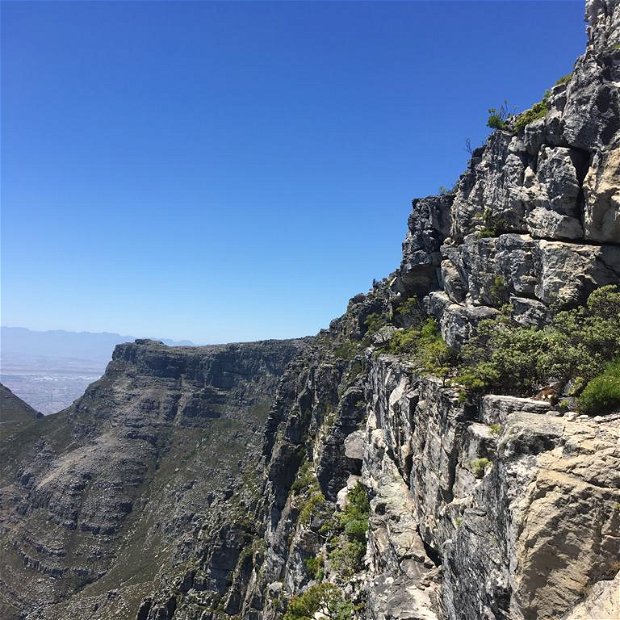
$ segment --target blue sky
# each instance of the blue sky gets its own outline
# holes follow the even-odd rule
[[[411,199],[453,184],[466,165],[465,139],[478,146],[485,138],[487,109],[508,100],[517,111],[534,103],[559,77],[569,72],[586,45],[582,2],[431,2],[2,2],[2,324],[40,329],[106,331],[192,340],[203,343],[311,335],[345,310],[348,299],[397,267]]]

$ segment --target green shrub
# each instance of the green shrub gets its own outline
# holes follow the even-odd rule
[[[299,519],[299,524],[305,524],[309,523],[315,513],[327,507],[327,503],[323,495],[320,491],[314,491],[303,504],[300,510]]]
[[[370,511],[370,504],[367,493],[362,484],[358,482],[354,487],[349,490],[347,497],[347,502],[344,509],[339,516],[341,525],[346,531],[348,524],[362,522],[366,524],[361,539],[365,539],[365,534],[368,527],[368,519]],[[351,536],[354,538],[360,538],[357,534]]]
[[[408,315],[418,311],[420,308],[420,304],[418,300],[414,295],[404,300],[398,307],[396,311],[397,315]]]
[[[423,307],[415,296],[413,296],[404,300],[397,308],[394,313],[397,323],[406,327],[412,326],[418,326],[424,323],[427,317]]]
[[[402,330],[396,331],[392,336],[387,346],[387,352],[394,354],[398,354],[412,352],[419,336],[419,330],[416,328],[409,328]]]
[[[304,490],[310,487],[316,480],[316,478],[311,465],[307,460],[301,466],[298,471],[296,479],[293,482],[291,486],[291,490],[296,493]]]
[[[557,406],[557,409],[562,412],[565,412],[569,410],[571,405],[571,401],[569,399],[563,398],[565,399],[560,400]]]
[[[353,604],[346,602],[339,588],[333,584],[329,583],[322,583],[312,586],[302,594],[294,597],[290,601],[283,620],[313,620],[316,612],[324,612],[330,618],[334,620],[349,620],[353,614]]]
[[[351,520],[345,525],[344,532],[350,539],[365,540],[365,537],[368,530],[368,518],[364,519],[355,519]]]
[[[518,132],[522,131],[525,127],[527,125],[537,120],[545,117],[549,110],[547,96],[543,100],[535,104],[529,109],[518,115],[514,121],[514,129]]]
[[[502,275],[498,275],[494,277],[490,287],[490,294],[493,302],[497,304],[501,302],[506,297],[507,291],[507,286],[505,280]]]
[[[322,556],[316,556],[307,558],[303,561],[306,568],[310,574],[314,579],[319,579],[323,577],[323,572],[324,560]]]
[[[463,387],[466,394],[481,393],[489,391],[518,395],[527,395],[552,382],[567,383],[570,379],[575,382],[577,395],[579,385],[591,380],[603,372],[605,365],[612,359],[620,355],[620,294],[616,286],[604,286],[591,293],[586,306],[560,312],[552,319],[551,323],[542,329],[521,326],[502,315],[479,323],[475,333],[461,349],[459,368],[455,382]]]
[[[555,86],[567,83],[571,80],[572,76],[572,72],[561,77],[556,81]]]
[[[507,101],[503,101],[505,102],[498,108],[489,108],[488,111],[489,115],[487,121],[487,127],[494,129],[506,129],[509,127],[507,120],[509,116],[508,105]]]
[[[482,478],[487,468],[493,464],[487,457],[481,457],[483,458],[478,458],[471,461],[470,465],[472,472],[476,478]]]
[[[347,340],[336,345],[333,350],[336,357],[349,361],[353,359],[359,352],[361,347],[361,343],[351,340]]]
[[[368,524],[370,509],[370,504],[366,489],[358,482],[355,487],[349,490],[346,504],[342,512],[338,514],[336,523],[332,522],[332,528],[341,533],[334,540],[334,549],[330,552],[329,557],[332,568],[345,578],[357,573],[361,568],[366,549],[366,534],[368,530]]]
[[[580,411],[587,414],[604,414],[620,408],[620,359],[618,359],[608,365],[603,373],[590,381],[586,386],[578,400],[578,406]]]
[[[343,577],[349,577],[361,570],[362,564],[366,549],[366,544],[356,540],[346,540],[338,545],[335,549],[330,552],[329,556],[331,567]]]
[[[478,239],[496,237],[500,235],[502,231],[506,229],[506,223],[504,219],[495,213],[494,213],[492,209],[487,207],[483,210],[482,214],[475,219],[475,223],[482,226],[482,228],[475,232]]]
[[[497,236],[496,231],[493,229],[486,227],[485,227],[475,232],[478,239],[487,238],[492,238]]]
[[[443,339],[436,321],[429,318],[421,327],[413,327],[395,332],[387,346],[387,352],[394,354],[408,354],[420,365],[422,370],[437,376],[446,376],[451,369],[453,358],[453,353]]]
[[[385,317],[378,313],[370,313],[366,318],[364,322],[366,329],[366,333],[371,334],[376,333],[380,329],[388,323]]]

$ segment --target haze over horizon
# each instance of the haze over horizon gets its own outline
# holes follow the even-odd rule
[[[314,334],[345,310],[348,299],[397,267],[411,199],[452,186],[467,164],[466,138],[476,147],[488,135],[486,110],[507,100],[516,111],[532,105],[561,76],[568,73],[584,45],[583,5],[579,2],[473,2],[443,3],[202,3],[33,3],[2,3],[2,323],[31,329],[154,334],[202,343],[297,337]]]

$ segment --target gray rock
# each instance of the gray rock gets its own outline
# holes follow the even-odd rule
[[[450,229],[450,210],[453,197],[449,194],[441,196],[414,200],[412,213],[409,219],[407,235],[403,244],[403,256],[400,268],[398,272],[399,285],[406,294],[425,294],[430,290],[437,287],[439,270],[441,262],[440,248]]]
[[[584,182],[585,208],[584,217],[585,239],[606,243],[620,243],[620,147],[613,150],[595,154],[590,168]]]
[[[361,431],[357,431],[347,436],[344,441],[344,451],[347,458],[362,461],[363,459],[365,444],[365,434]]]
[[[541,240],[539,246],[541,270],[539,282],[535,290],[536,297],[546,304],[554,304],[573,305],[584,302],[588,294],[597,287],[617,282],[620,271],[620,247],[608,245],[601,246],[570,244],[562,242]]]
[[[510,302],[512,307],[511,316],[518,324],[525,326],[541,327],[548,321],[548,308],[542,302],[527,298],[512,296]]]
[[[537,207],[527,215],[527,223],[528,229],[533,237],[552,239],[578,239],[583,238],[583,228],[579,219],[562,214],[555,211],[539,207]]]

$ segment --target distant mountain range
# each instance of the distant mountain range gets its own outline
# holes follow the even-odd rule
[[[27,355],[40,357],[45,356],[91,360],[109,361],[114,347],[118,344],[134,341],[136,337],[107,332],[76,332],[61,330],[37,331],[21,327],[11,327],[1,326],[1,333],[2,359],[7,355]],[[162,339],[164,343],[173,346],[191,346],[195,344],[190,341],[177,341]]]
[[[62,410],[83,394],[87,386],[102,375],[116,345],[135,340],[133,336],[107,332],[74,332],[62,330],[37,331],[21,327],[1,326],[0,331],[0,381],[26,402],[39,411],[47,414]],[[162,339],[165,344],[173,346],[193,346],[193,342]]]

